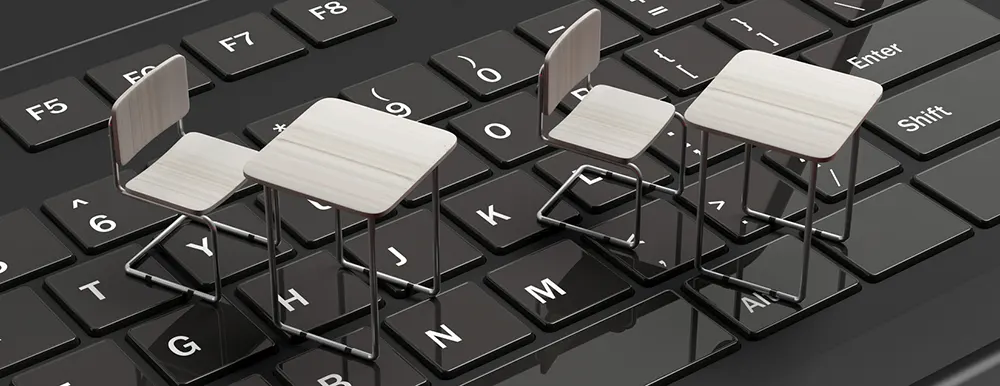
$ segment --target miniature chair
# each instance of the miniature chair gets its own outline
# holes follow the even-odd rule
[[[679,173],[677,190],[643,181],[641,171],[633,161],[647,149],[675,116],[682,122],[680,165],[686,165],[687,122],[672,104],[605,85],[591,86],[590,74],[599,65],[601,42],[601,12],[594,8],[574,22],[554,43],[546,55],[538,77],[540,110],[539,135],[547,144],[630,169],[636,174],[632,177],[590,165],[581,165],[543,206],[535,217],[544,224],[566,228],[598,239],[619,247],[633,249],[639,245],[641,238],[640,233],[642,198],[645,188],[669,194],[681,194],[684,188],[684,173]],[[634,185],[636,191],[635,230],[630,240],[623,240],[551,218],[546,215],[584,172],[590,172],[621,183]],[[565,96],[586,79],[587,95],[570,114],[546,135],[544,131],[544,118],[552,113]]]
[[[812,235],[833,241],[843,241],[848,238],[853,207],[859,142],[859,126],[882,95],[883,89],[879,84],[865,79],[758,51],[746,50],[736,55],[689,107],[686,113],[690,121],[702,128],[701,151],[708,153],[708,138],[710,133],[731,137],[746,142],[742,206],[747,215],[767,222],[790,227],[803,231],[803,271],[799,294],[792,295],[704,268],[702,264],[702,243],[704,228],[707,172],[700,169],[697,217],[698,228],[695,264],[701,274],[786,301],[798,303],[804,298]],[[756,211],[747,206],[751,162],[751,143],[787,153],[807,160],[810,171],[805,223],[801,224]],[[848,184],[845,229],[842,235],[814,229],[813,225],[818,163],[831,160],[848,139],[852,140],[851,170]]]
[[[262,237],[232,226],[213,221],[207,214],[226,200],[247,181],[242,174],[243,165],[258,153],[254,150],[199,133],[184,133],[182,118],[189,112],[189,100],[186,61],[182,55],[175,55],[159,65],[123,93],[113,105],[110,120],[110,135],[115,185],[124,195],[177,212],[178,218],[126,263],[126,274],[178,291],[188,293],[212,303],[217,303],[222,297],[222,283],[219,266],[220,256],[218,242],[219,230],[263,244],[267,241]],[[210,231],[210,246],[215,265],[215,294],[210,294],[140,271],[136,267],[144,258],[150,249],[159,244],[188,219],[202,222]],[[129,162],[147,145],[176,123],[181,138],[154,163],[123,185],[120,176],[120,168]]]
[[[326,98],[315,103],[264,148],[244,168],[245,177],[264,185],[270,271],[273,291],[273,323],[282,330],[366,360],[378,358],[379,320],[377,283],[379,278],[435,297],[439,293],[441,286],[440,249],[440,199],[438,165],[456,146],[457,138],[449,132],[340,99]],[[366,352],[285,324],[278,301],[276,246],[279,241],[280,223],[278,189],[335,207],[335,226],[341,231],[340,210],[347,210],[367,217],[370,252],[370,269],[349,262],[344,258],[343,241],[338,242],[337,258],[344,267],[369,275],[372,349]],[[379,272],[376,266],[376,220],[394,209],[429,173],[432,184],[431,197],[434,222],[433,259],[434,269],[433,288],[428,288]]]

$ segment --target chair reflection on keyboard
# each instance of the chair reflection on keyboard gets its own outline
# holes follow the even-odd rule
[[[117,187],[124,195],[177,212],[178,218],[127,262],[125,269],[129,275],[178,291],[188,293],[212,303],[218,303],[222,296],[222,287],[218,233],[222,231],[260,243],[266,243],[266,238],[232,226],[214,221],[207,215],[225,201],[247,181],[242,173],[243,166],[257,151],[200,133],[184,131],[183,120],[190,107],[186,59],[180,55],[175,55],[157,66],[123,93],[113,105],[110,121],[110,133],[114,180]],[[151,249],[162,242],[188,219],[203,223],[211,232],[207,246],[214,261],[214,293],[210,294],[143,272],[136,268]],[[123,184],[119,170],[137,155],[142,149],[175,124],[181,136],[161,157],[142,172]]]

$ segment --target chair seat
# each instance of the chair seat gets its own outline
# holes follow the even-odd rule
[[[243,174],[243,167],[258,152],[251,149],[200,133],[188,133],[173,145],[167,152],[148,168],[126,183],[125,188],[131,193],[165,206],[200,215],[211,211],[232,195],[246,180]]]
[[[611,162],[622,164],[630,162],[643,153],[660,134],[674,116],[675,108],[672,104],[624,90],[604,85],[596,85],[570,114],[547,134],[553,145]]]

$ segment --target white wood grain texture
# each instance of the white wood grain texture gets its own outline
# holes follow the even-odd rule
[[[153,164],[126,184],[126,189],[132,193],[170,207],[174,207],[199,215],[210,211],[223,202],[246,181],[243,172],[244,165],[257,154],[257,151],[200,133],[193,132],[185,135],[178,141]]]
[[[144,147],[161,133],[184,117],[190,110],[186,61],[182,55],[175,55],[160,64],[128,89],[115,102],[112,107],[111,128],[114,132],[117,157],[116,161],[120,164],[126,164]]]
[[[367,216],[380,216],[389,212],[455,148],[458,140],[452,133],[430,126],[336,98],[326,98],[315,103],[264,148],[243,169],[249,179],[277,189],[299,194],[318,201]]]
[[[549,138],[557,146],[613,162],[624,164],[635,159],[657,138],[673,117],[675,108],[672,104],[639,94],[605,85],[597,85],[568,116],[549,132]]]
[[[551,114],[556,108],[561,100],[581,82],[589,74],[597,68],[600,60],[601,36],[601,14],[599,10],[593,9],[582,16],[569,27],[564,32],[553,44],[545,56],[541,77],[543,92],[542,108],[546,114]]]
[[[823,162],[830,160],[859,126],[882,95],[883,89],[878,83],[865,79],[759,51],[746,50],[737,54],[688,108],[684,115],[689,121],[712,133],[728,136],[785,152],[807,159]]]

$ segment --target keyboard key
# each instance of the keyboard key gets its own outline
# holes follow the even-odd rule
[[[276,374],[289,386],[316,386],[317,384],[325,386],[424,386],[429,385],[426,379],[384,341],[380,340],[380,356],[372,363],[358,360],[352,356],[332,352],[324,348],[313,349],[277,365]],[[371,334],[369,327],[364,327],[335,340],[352,347],[369,347]]]
[[[369,314],[370,300],[369,287],[359,278],[346,270],[342,270],[335,256],[327,251],[321,251],[278,268],[279,286],[279,302],[283,307],[282,322],[309,332],[320,333]],[[270,273],[266,273],[239,285],[237,293],[265,320],[271,321],[273,311],[271,279]]]
[[[153,286],[143,281],[125,274],[124,269],[125,263],[141,250],[139,244],[131,244],[108,254],[49,276],[45,280],[45,287],[69,312],[85,329],[88,334],[94,336],[101,336],[178,304],[186,298],[183,294],[158,286]],[[154,259],[148,259],[139,267],[143,271],[176,283],[176,279]]]
[[[546,331],[555,331],[633,295],[634,291],[624,280],[570,240],[564,240],[554,245],[517,260],[488,273],[485,282],[505,299]]]
[[[807,62],[881,83],[885,87],[891,87],[971,51],[995,41],[1000,34],[1000,20],[963,0],[928,0],[841,37],[804,52],[800,57]],[[943,35],[938,32],[943,30],[952,31]],[[930,24],[937,28],[926,28]]]
[[[830,35],[830,30],[827,26],[791,5],[784,0],[758,0],[706,19],[706,27],[733,43],[744,49],[752,49],[780,55],[800,49]]]
[[[808,0],[814,5],[827,14],[831,15],[843,24],[850,26],[856,26],[884,15],[917,1],[918,0],[885,0],[874,2],[863,0]]]
[[[263,377],[257,374],[254,374],[250,376],[239,381],[235,383],[230,384],[230,386],[271,386]]]
[[[442,162],[439,166],[439,187],[442,196],[449,194],[487,178],[492,175],[490,168],[468,150],[461,146],[457,146]],[[432,180],[429,176],[417,185],[411,193],[404,198],[403,205],[409,207],[415,207],[431,201]]]
[[[913,179],[914,185],[955,211],[979,227],[987,228],[1000,224],[1000,203],[996,199],[999,187],[995,184],[1000,180],[1000,171],[993,166],[1000,164],[1000,140],[994,139],[917,175]]]
[[[660,199],[644,204],[642,211],[642,236],[639,245],[631,251],[613,247],[588,237],[582,239],[600,251],[612,262],[644,286],[652,286],[693,268],[693,259],[695,255],[696,225],[694,217],[685,213],[666,201]],[[595,231],[627,240],[634,237],[635,224],[634,209],[624,214],[593,227]],[[705,262],[724,253],[728,250],[724,241],[710,231],[705,231],[703,243],[703,255]]]
[[[735,337],[675,294],[668,290],[613,315],[462,385],[465,386],[568,385],[584,383],[594,385],[645,385],[669,383],[720,359],[737,350],[740,345]]]
[[[434,299],[426,300],[387,317],[384,322],[385,330],[395,337],[420,360],[442,378],[449,379],[509,352],[534,340],[534,336],[525,324],[509,313],[475,284],[465,283],[459,286],[443,292]]]
[[[342,0],[338,1],[320,0],[289,0],[276,5],[273,10],[275,15],[284,21],[306,38],[316,47],[327,47],[335,44],[394,23],[396,19],[393,14],[374,0]]]
[[[129,330],[127,336],[129,340],[147,360],[151,362],[158,371],[175,385],[195,385],[207,383],[244,364],[277,350],[274,344],[265,334],[224,297],[218,304],[214,305],[203,302],[198,302]]]
[[[109,100],[115,101],[130,87],[141,79],[158,65],[173,56],[179,53],[168,45],[163,44],[102,65],[88,70],[86,74],[86,80],[97,87]],[[187,73],[189,89],[192,96],[210,89],[214,86],[210,79],[202,72],[194,66],[192,62],[187,61]]]
[[[650,97],[656,99],[667,100],[667,92],[662,88],[615,58],[607,58],[602,60],[596,69],[591,74],[593,86],[604,84]],[[588,92],[585,81],[583,81],[561,101],[559,106],[566,112],[572,111],[586,96]]]
[[[129,242],[165,225],[177,215],[172,211],[126,196],[117,190],[113,178],[110,176],[64,193],[45,201],[42,209],[61,228],[69,234],[74,241],[89,254],[97,254]],[[136,174],[124,169],[121,173],[122,185]]]
[[[537,212],[554,193],[524,171],[516,171],[444,200],[442,206],[443,212],[449,216],[493,252],[499,254],[507,253],[559,228],[540,224],[536,218]],[[560,202],[548,213],[549,217],[562,221],[573,222],[580,218],[580,213],[565,202]]]
[[[672,119],[664,131],[652,144],[649,149],[651,153],[674,169],[679,171],[680,157],[680,150],[682,123],[677,119]],[[708,161],[709,167],[740,153],[745,149],[744,143],[728,137],[718,136],[713,136],[710,141]],[[686,152],[686,173],[691,174],[696,173],[703,153],[698,149],[701,131],[692,124],[687,133]],[[676,105],[676,111],[684,112],[694,99],[690,99]]]
[[[77,386],[103,385],[126,386],[145,386],[152,385],[153,381],[144,374],[113,340],[102,340],[97,343],[32,369],[16,376],[12,381],[12,386],[60,386],[64,385]]]
[[[76,257],[27,209],[20,209],[0,217],[0,243],[4,250],[0,257],[0,291],[9,289],[35,278],[72,263]]]
[[[233,81],[281,64],[306,54],[307,52],[304,46],[263,14],[254,12],[184,37],[182,41],[182,45],[203,60],[224,80]]]
[[[69,329],[42,301],[29,287],[20,287],[0,295],[0,309],[16,313],[16,317],[8,317],[0,318],[0,378],[65,351],[79,344],[78,339]]]
[[[545,145],[538,132],[539,111],[537,98],[528,92],[520,92],[506,98],[459,116],[451,120],[449,124],[453,131],[495,163],[505,169],[517,166],[553,149]],[[565,118],[561,112],[556,111],[544,119],[545,129],[550,130]]]
[[[955,148],[996,128],[1000,118],[1000,112],[991,101],[1000,86],[1000,73],[994,70],[1000,66],[1000,53],[993,53],[938,77],[877,104],[867,117],[867,122],[874,132],[892,142],[907,153],[920,160],[929,160]]]
[[[587,12],[598,7],[592,0],[581,0],[520,23],[516,26],[516,32],[541,49],[547,52],[551,46],[566,29]],[[601,54],[607,54],[641,40],[640,34],[628,24],[610,12],[603,12],[601,22]]]
[[[376,231],[376,246],[379,271],[389,275],[428,287],[432,286],[433,266],[433,243],[432,212],[426,208],[381,226]],[[486,260],[482,253],[474,247],[442,220],[440,226],[440,254],[442,278],[446,280],[477,266],[484,264]],[[360,264],[367,267],[370,260],[370,250],[366,232],[346,241],[345,248]],[[394,296],[405,297],[413,294],[407,290],[382,281],[383,286]]]
[[[506,31],[498,31],[432,56],[429,63],[440,70],[480,100],[489,100],[536,81],[543,58],[541,53]]]
[[[23,148],[29,152],[37,152],[81,136],[107,126],[111,110],[102,100],[75,78],[68,77],[8,98],[0,100],[0,123]]]
[[[647,33],[658,34],[722,9],[722,5],[716,0],[643,0],[639,2],[628,0],[601,0],[608,6],[623,14],[634,23],[639,24]]]
[[[833,203],[846,198],[849,182],[852,144],[850,140],[840,148],[833,160],[826,163],[819,164],[817,182],[817,197],[826,202]],[[859,146],[859,154],[856,175],[856,192],[861,192],[903,171],[900,163],[866,141],[861,138]],[[807,168],[805,160],[782,153],[767,150],[762,161],[788,177],[803,189],[808,189],[808,180],[810,172]]]
[[[634,48],[627,50],[623,58],[677,94],[688,95],[701,89],[708,84],[739,51],[702,29],[695,26],[689,26]]]
[[[686,282],[685,289],[694,294],[700,300],[710,305],[716,314],[721,316],[737,327],[752,340],[760,339],[860,291],[861,286],[856,278],[836,265],[813,248],[810,257],[805,297],[802,302],[794,306],[780,301],[776,301],[764,295],[728,286],[712,280],[696,276]],[[802,277],[802,240],[788,235],[711,269],[727,275],[757,283],[792,294],[798,294]]]
[[[346,88],[340,92],[340,96],[350,101],[398,116],[425,123],[432,122],[468,107],[469,102],[463,94],[419,63],[412,63],[400,68]]]
[[[819,243],[820,247],[843,260],[867,281],[878,282],[950,247],[973,236],[972,228],[958,217],[907,185],[897,184],[891,187],[857,202],[853,213],[851,237],[842,244]],[[844,226],[844,210],[840,210],[816,222],[817,228],[839,232]]]
[[[290,124],[316,102],[316,99],[302,104],[254,122],[246,126],[245,133],[252,139],[254,143],[261,147],[265,146],[279,134],[285,130]]]
[[[335,223],[335,218],[332,206],[324,205],[312,200],[306,199],[300,196],[287,194],[279,191],[280,215],[285,229],[305,246],[309,248],[315,248],[326,244],[333,240],[338,232]],[[346,235],[365,228],[366,218],[353,213],[342,211],[341,216],[342,226]],[[264,194],[259,194],[255,202],[260,209],[264,211]],[[392,217],[395,211],[379,219],[382,220]]]
[[[594,213],[600,213],[635,199],[635,193],[634,185],[625,185],[615,181],[610,181],[594,173],[583,173],[574,186],[567,191],[565,196],[573,200],[587,211]],[[626,168],[568,151],[562,151],[536,163],[535,170],[556,189],[567,181],[574,171],[582,165],[590,165],[630,176],[634,176],[632,169]],[[657,162],[650,156],[643,154],[634,161],[642,172],[644,181],[664,185],[668,184],[674,180],[668,170]],[[652,192],[651,188],[646,191]]]
[[[210,230],[199,222],[189,222],[170,235],[161,245],[162,250],[183,269],[185,273],[195,281],[197,288],[207,288],[214,284],[215,266],[215,250],[211,243]],[[218,250],[222,258],[219,263],[223,284],[227,285],[247,277],[265,268],[268,264],[267,245],[239,237],[220,230],[218,238],[219,246]],[[258,235],[265,235],[265,223],[243,204],[236,204],[217,210],[210,215],[213,221],[224,223]],[[294,255],[294,251],[288,243],[283,241],[277,248],[279,262],[289,259]]]
[[[772,225],[744,215],[741,205],[743,185],[744,165],[741,163],[708,177],[706,220],[724,232],[727,237],[734,239],[739,243],[749,242],[774,230]],[[807,196],[781,180],[762,165],[753,160],[748,202],[750,208],[793,221],[803,218],[806,210]],[[700,188],[699,183],[695,182],[687,187],[679,199],[681,203],[693,210],[697,209],[696,203]]]

